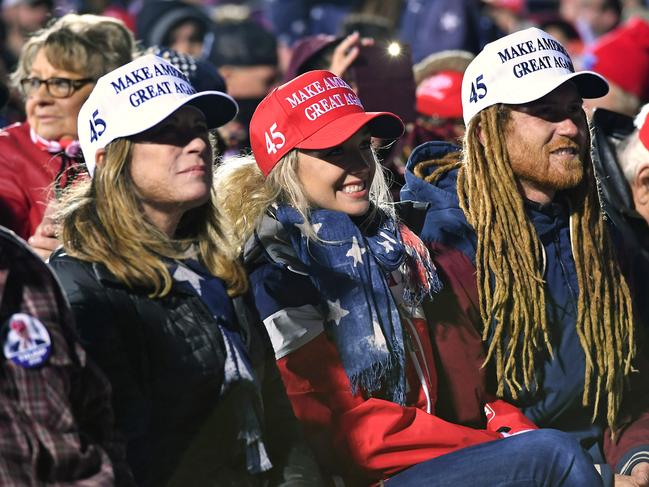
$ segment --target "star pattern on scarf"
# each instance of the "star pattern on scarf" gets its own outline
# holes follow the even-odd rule
[[[384,241],[378,242],[378,244],[382,246],[384,249],[386,253],[388,253],[394,250],[394,245],[392,245],[397,243],[397,241],[390,236],[390,235],[385,232],[379,232],[379,235],[385,239]]]
[[[385,240],[378,243],[384,248],[384,249],[387,254],[395,249],[389,240]]]
[[[390,242],[394,244],[397,242],[394,238],[393,238],[387,233],[382,231],[378,233],[384,238]]]
[[[340,300],[332,301],[327,300],[329,310],[328,321],[334,321],[336,325],[339,325],[342,318],[349,314],[349,311],[343,308],[340,303]]]
[[[354,260],[353,265],[355,266],[362,262],[362,255],[366,252],[365,248],[359,246],[358,241],[355,236],[352,239],[352,243],[351,247],[346,254],[347,257],[351,257]]]
[[[305,222],[303,223],[295,223],[295,226],[300,229],[300,231],[303,235],[307,235],[307,231],[306,231],[309,226],[309,222]],[[322,226],[322,223],[316,223],[310,225],[313,230],[315,233],[317,235]]]
[[[196,290],[199,295],[202,295],[200,282],[203,278],[196,273],[179,264],[174,273],[173,278],[178,281],[186,281]]]
[[[374,335],[373,340],[376,347],[380,349],[387,349],[387,343],[383,332],[379,323],[374,319],[372,323],[373,325]]]

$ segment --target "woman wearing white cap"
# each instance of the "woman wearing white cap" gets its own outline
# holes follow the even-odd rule
[[[343,80],[327,71],[309,71],[273,91],[259,104],[250,124],[254,158],[232,159],[218,168],[215,185],[237,251],[243,249],[257,306],[273,344],[275,355],[294,410],[303,425],[319,462],[328,475],[341,477],[355,485],[369,485],[387,479],[387,485],[482,485],[489,486],[540,485],[594,486],[602,483],[591,462],[575,441],[556,431],[531,431],[537,428],[514,407],[485,393],[484,375],[474,374],[476,396],[482,400],[478,411],[462,411],[443,387],[445,370],[437,374],[436,358],[422,306],[427,298],[443,299],[435,269],[422,242],[396,219],[382,175],[371,148],[371,136],[392,140],[403,134],[402,120],[388,112],[365,113],[359,99]],[[468,415],[478,418],[475,422],[457,420]]]
[[[80,112],[78,125],[81,146],[92,178],[69,191],[61,211],[63,251],[56,252],[50,262],[58,274],[72,304],[83,345],[111,381],[117,426],[127,439],[127,458],[139,485],[285,485],[289,478],[303,481],[303,485],[319,485],[317,469],[301,439],[272,357],[268,357],[265,335],[258,333],[255,317],[245,304],[246,278],[239,262],[224,251],[228,246],[211,188],[213,156],[208,131],[233,119],[238,107],[228,95],[214,90],[196,93],[181,72],[159,57],[148,54],[100,78]]]

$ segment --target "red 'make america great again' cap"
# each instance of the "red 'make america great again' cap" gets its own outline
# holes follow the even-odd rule
[[[294,148],[309,149],[321,149],[337,146],[349,138],[366,124],[372,136],[385,139],[397,139],[403,134],[404,126],[400,118],[394,114],[387,112],[365,112],[361,102],[355,93],[344,80],[328,71],[318,70],[305,73],[275,89],[263,99],[254,113],[250,123],[250,135],[252,150],[257,163],[263,174],[267,176],[280,159]]]

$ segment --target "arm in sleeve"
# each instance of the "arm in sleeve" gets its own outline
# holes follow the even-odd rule
[[[32,232],[30,221],[30,205],[27,196],[22,188],[28,181],[21,181],[16,176],[20,174],[18,168],[9,160],[10,156],[9,154],[0,155],[0,225],[4,226],[10,229],[23,239],[27,239],[31,236]]]
[[[649,377],[647,376],[649,364],[647,360],[640,356],[637,365],[637,371],[632,372],[629,389],[625,393],[621,415],[623,424],[613,437],[609,429],[604,430],[604,451],[607,462],[612,466],[615,472],[626,475],[630,474],[634,466],[643,462],[649,462]]]
[[[265,328],[247,294],[237,302],[245,304],[236,306],[240,322],[244,319],[245,325],[259,342],[257,346],[250,345],[250,353],[262,357],[262,366],[257,370],[260,375],[265,427],[264,437],[273,467],[269,473],[271,486],[294,487],[318,487],[324,485],[319,469],[312,452],[305,440],[302,428],[296,418],[284,387],[275,359],[274,352]]]
[[[274,358],[271,354],[271,359],[265,364],[265,375],[262,387],[263,391],[266,429],[268,433],[269,445],[272,450],[271,455],[274,467],[272,471],[272,484],[284,487],[316,487],[324,484],[317,464],[310,448],[304,439],[302,428],[296,418],[287,395]]]
[[[431,300],[424,302],[424,309],[430,331],[431,340],[435,353],[439,387],[443,394],[439,393],[436,409],[439,416],[449,421],[478,428],[485,427],[489,430],[514,434],[537,427],[516,407],[495,397],[488,388],[496,382],[492,369],[483,366],[485,354],[482,338],[478,330],[482,327],[479,309],[474,266],[467,256],[459,250],[434,242],[428,242],[427,246],[444,285],[442,291]]]
[[[91,266],[69,258],[53,258],[49,263],[58,276],[70,302],[81,343],[89,356],[106,376],[110,382],[117,429],[124,435],[129,443],[138,441],[145,433],[149,427],[150,409],[150,401],[146,394],[143,375],[128,352],[132,348],[127,342],[128,338],[123,330],[127,330],[134,341],[136,335],[134,319],[123,306],[118,310],[108,296],[106,290],[93,274]],[[129,463],[134,464],[132,457]]]
[[[300,420],[321,464],[329,471],[333,465],[345,465],[352,472],[363,473],[373,478],[380,479],[425,460],[468,446],[501,438],[497,432],[457,425],[441,419],[415,407],[404,407],[388,401],[351,395],[351,387],[334,344],[325,336],[322,316],[316,303],[317,295],[309,279],[273,265],[267,265],[251,275],[252,288],[258,308],[271,337],[278,361],[278,366],[296,415]]]

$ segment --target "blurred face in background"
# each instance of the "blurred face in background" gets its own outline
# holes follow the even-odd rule
[[[166,41],[166,45],[177,52],[190,55],[196,58],[200,58],[203,54],[204,29],[198,22],[191,20],[186,20],[173,28],[169,34]]]
[[[272,89],[276,84],[279,70],[273,65],[258,65],[254,66],[219,66],[219,73],[225,80],[228,94],[237,100],[239,111],[236,119],[219,128],[219,132],[229,148],[237,150],[249,146],[248,131],[249,124],[255,109],[260,102]]]
[[[77,119],[80,109],[92,90],[94,83],[88,82],[74,89],[69,97],[61,98],[54,97],[49,93],[45,83],[41,83],[39,87],[30,93],[26,93],[25,109],[28,123],[40,137],[50,140],[57,141],[63,139],[77,139]],[[43,80],[58,78],[77,80],[86,79],[85,75],[81,73],[76,73],[54,67],[48,60],[45,52],[42,48],[36,54],[28,77]]]
[[[608,4],[607,0],[577,0],[577,18],[587,24],[590,28],[595,36],[599,37],[610,30],[617,25],[620,20],[619,14],[612,8]]]
[[[19,2],[14,13],[14,19],[18,27],[19,27],[26,32],[33,32],[41,28],[46,24],[52,13],[51,6],[48,2]]]

